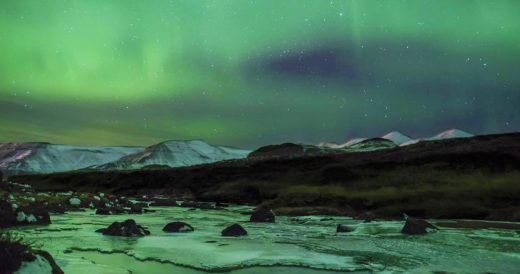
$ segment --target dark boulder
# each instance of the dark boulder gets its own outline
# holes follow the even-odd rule
[[[184,207],[195,208],[199,208],[199,203],[192,201],[185,201],[179,206]]]
[[[267,222],[274,223],[275,221],[275,214],[270,210],[260,208],[260,209],[255,210],[251,215],[250,218],[250,222]]]
[[[48,211],[42,208],[35,208],[31,210],[28,211],[34,216],[35,216],[36,220],[33,224],[46,225],[51,223],[50,215]]]
[[[103,208],[98,208],[95,213],[97,215],[110,215],[110,209],[105,207]]]
[[[216,208],[213,203],[205,202],[201,202],[197,204],[197,207],[200,209],[207,209],[205,210],[212,209],[216,209]]]
[[[438,228],[424,220],[418,219],[416,219],[408,217],[401,231],[401,233],[411,235],[420,235],[428,233],[427,229],[433,229],[438,230]]]
[[[132,205],[130,208],[130,213],[135,214],[142,214],[143,212],[143,208],[140,206],[136,205]]]
[[[113,213],[111,214],[118,215],[125,214],[126,212],[124,208],[117,206],[113,207],[109,210]]]
[[[336,228],[336,232],[339,233],[345,233],[354,231],[355,229],[345,225],[339,224],[338,224]]]
[[[9,202],[2,200],[0,200],[0,228],[4,228],[12,226],[16,223],[16,215],[13,211],[12,206]]]
[[[95,231],[106,235],[114,236],[137,237],[143,236],[151,234],[150,232],[141,226],[136,224],[135,220],[129,219],[121,223],[117,222],[112,223],[109,227],[101,229]]]
[[[216,202],[215,205],[215,207],[229,207],[229,204],[227,203],[220,202]]]
[[[222,230],[221,235],[225,237],[236,237],[245,236],[247,235],[247,231],[241,226],[238,224],[234,224]]]
[[[163,229],[163,231],[168,232],[190,232],[194,231],[194,228],[190,225],[186,223],[182,222],[170,222],[172,223],[168,223]]]
[[[152,206],[178,206],[178,204],[176,200],[174,199],[156,199],[149,205]]]

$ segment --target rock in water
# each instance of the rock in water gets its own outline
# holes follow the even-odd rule
[[[236,237],[245,236],[247,235],[247,231],[241,226],[238,224],[234,224],[222,230],[221,235],[225,237]]]
[[[141,206],[137,205],[132,205],[130,209],[130,213],[135,214],[142,214],[143,212],[143,210]]]
[[[338,233],[342,233],[351,232],[355,230],[355,229],[352,228],[345,225],[338,224],[336,228],[336,232]]]
[[[250,219],[251,222],[267,222],[274,223],[275,221],[275,214],[270,210],[260,208],[254,211],[251,216]]]
[[[186,223],[182,222],[170,222],[172,223],[168,223],[163,229],[163,231],[168,232],[190,232],[194,231],[194,228],[190,225]]]
[[[418,219],[416,219],[408,217],[401,231],[401,233],[411,235],[420,235],[425,234],[427,233],[427,229],[433,229],[438,230],[438,228],[424,220]]]
[[[110,209],[108,208],[98,208],[95,213],[97,215],[110,215]]]
[[[150,206],[167,207],[174,207],[178,206],[178,204],[176,200],[174,199],[155,199],[150,205]]]
[[[150,235],[150,232],[139,225],[137,225],[135,221],[131,219],[129,219],[121,223],[117,222],[112,223],[108,228],[99,229],[95,231],[105,235],[116,236],[121,236],[130,237]]]

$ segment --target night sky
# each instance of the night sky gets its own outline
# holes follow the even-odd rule
[[[448,128],[459,128],[475,134],[518,131],[520,127],[520,1],[388,0],[329,1],[319,0],[198,1],[88,0],[1,0],[0,5],[0,142],[43,141],[59,143],[105,145],[148,145],[170,139],[203,139],[210,143],[252,148],[267,144],[289,142],[317,143],[323,141],[343,142],[352,137],[378,136],[395,129],[415,137],[430,136]]]

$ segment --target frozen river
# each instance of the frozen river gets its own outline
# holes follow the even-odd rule
[[[234,206],[221,210],[193,210],[178,207],[154,208],[157,212],[140,215],[95,215],[94,211],[76,212],[52,216],[52,224],[48,226],[26,227],[18,229],[29,240],[34,241],[52,254],[65,273],[206,273],[210,272],[253,273],[335,273],[340,272],[363,273],[426,273],[441,272],[466,273],[518,273],[520,269],[520,234],[513,230],[455,229],[445,229],[422,236],[407,236],[399,233],[404,222],[373,222],[369,223],[338,217],[332,219],[323,217],[278,217],[276,223],[248,223],[249,216],[239,214],[252,208]],[[150,236],[135,238],[105,236],[94,231],[117,221],[123,221],[131,217],[139,224],[147,227],[152,232]],[[190,233],[166,233],[162,231],[163,225],[173,221],[184,221],[195,227],[195,231]],[[220,236],[220,230],[234,223],[240,223],[248,232],[248,236],[237,238],[225,238]],[[336,234],[335,229],[338,223],[355,227],[355,232]]]

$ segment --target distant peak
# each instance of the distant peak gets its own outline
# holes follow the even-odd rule
[[[381,138],[389,140],[393,142],[398,145],[408,142],[408,141],[412,140],[410,137],[397,131],[392,131],[382,136]]]
[[[436,140],[441,139],[462,138],[465,138],[474,136],[474,135],[465,131],[459,129],[453,128],[442,132],[431,138],[432,139]]]

